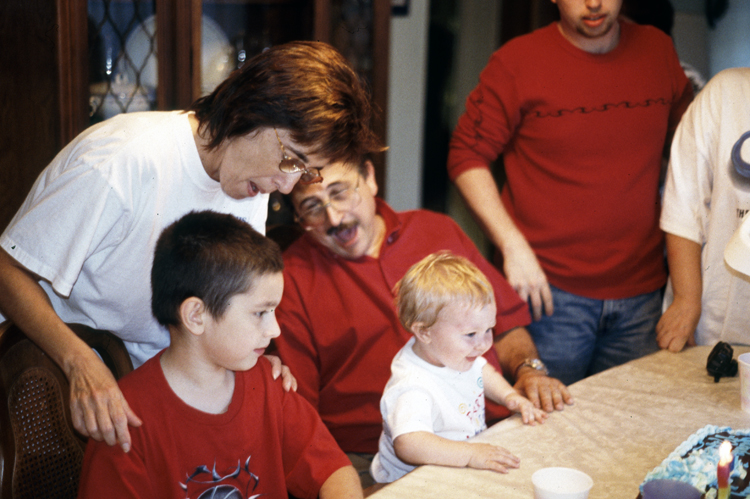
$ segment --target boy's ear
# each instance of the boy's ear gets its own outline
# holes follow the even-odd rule
[[[203,333],[207,311],[205,304],[200,298],[194,297],[189,297],[182,302],[179,309],[179,317],[184,327],[194,335],[199,335]]]
[[[423,322],[416,322],[412,324],[410,329],[412,333],[417,339],[419,341],[423,343],[430,343],[431,339],[430,331]]]

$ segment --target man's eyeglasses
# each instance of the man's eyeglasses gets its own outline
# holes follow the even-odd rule
[[[274,128],[275,133],[281,149],[282,155],[282,159],[279,164],[279,170],[284,173],[293,174],[302,172],[299,182],[305,185],[322,182],[323,178],[320,173],[321,168],[308,168],[301,160],[293,158],[287,155],[285,148],[279,137],[277,130]]]
[[[351,210],[357,207],[361,201],[361,196],[359,192],[359,177],[355,186],[332,191],[326,204],[322,200],[310,201],[301,206],[298,211],[297,220],[308,229],[322,225],[326,222],[328,206],[339,212],[343,212]]]

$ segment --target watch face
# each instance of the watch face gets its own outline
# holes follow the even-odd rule
[[[526,364],[533,368],[546,374],[549,372],[543,362],[539,359],[532,359]]]
[[[527,358],[516,368],[516,375],[518,374],[518,370],[522,367],[529,367],[538,371],[546,375],[550,374],[545,365],[541,360],[537,358],[533,359]]]

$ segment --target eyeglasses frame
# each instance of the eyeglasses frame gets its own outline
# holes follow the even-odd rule
[[[323,218],[320,222],[311,224],[311,223],[305,221],[305,217],[295,210],[295,220],[307,230],[311,230],[324,224],[327,216],[327,211],[329,206],[332,206],[333,202],[329,196],[327,203],[321,205],[321,206],[315,209],[323,214]],[[357,207],[362,201],[361,194],[359,194],[361,175],[357,174],[357,184],[353,187],[348,187],[339,192],[338,195],[346,191],[352,191],[352,193],[359,196],[359,199],[350,209]],[[344,211],[334,206],[333,208],[339,212]]]
[[[280,139],[277,129],[273,128],[282,153],[282,158],[279,164],[279,170],[284,173],[291,174],[302,173],[299,182],[304,185],[308,185],[322,182],[323,178],[321,174],[322,167],[316,167],[308,168],[301,160],[292,157],[288,155],[284,146]]]

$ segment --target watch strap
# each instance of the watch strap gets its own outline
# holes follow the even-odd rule
[[[538,371],[545,375],[549,375],[549,371],[541,360],[537,358],[526,358],[515,370],[514,374],[514,378],[517,378],[518,371],[523,367],[529,367]]]

